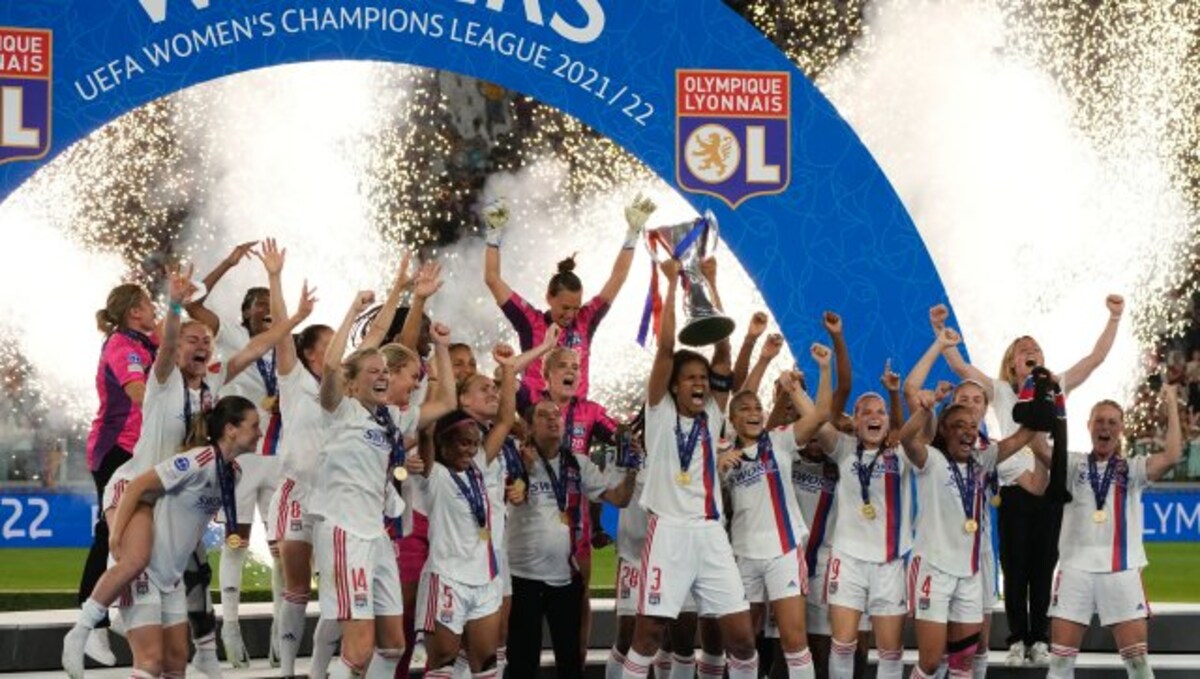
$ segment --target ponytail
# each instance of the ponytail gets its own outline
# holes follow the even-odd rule
[[[570,292],[582,292],[582,282],[574,272],[576,265],[575,258],[577,253],[557,263],[557,272],[549,281],[547,294],[552,297],[557,295],[564,290]]]
[[[143,299],[151,298],[145,288],[137,284],[128,283],[114,287],[108,294],[105,306],[95,312],[96,328],[103,334],[108,335],[127,328],[126,317],[129,311],[141,303]]]

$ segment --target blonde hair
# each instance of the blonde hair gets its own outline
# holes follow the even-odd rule
[[[1015,366],[1012,365],[1015,354],[1016,347],[1019,342],[1027,339],[1033,341],[1036,345],[1036,341],[1032,336],[1024,335],[1013,340],[1008,346],[1003,356],[998,376],[999,379],[1008,383],[1015,390],[1020,387],[1017,379]]]
[[[396,343],[389,343],[379,348],[378,353],[382,356],[389,371],[394,371],[402,368],[414,362],[419,361],[419,357],[413,350],[406,346]]]
[[[363,361],[369,358],[382,355],[380,349],[375,347],[367,347],[357,349],[348,355],[342,362],[342,376],[348,388],[350,382],[357,378],[361,371]]]
[[[195,319],[189,319],[181,322],[179,330],[180,336],[187,329],[198,326],[211,336],[211,329],[204,323]],[[203,443],[198,445],[204,445]]]
[[[97,329],[106,335],[127,328],[126,316],[130,310],[139,305],[143,299],[150,299],[148,291],[139,284],[128,283],[117,286],[110,291],[107,297],[105,307],[96,311],[95,316]]]
[[[1104,407],[1109,407],[1113,408],[1118,412],[1119,418],[1122,424],[1122,431],[1124,428],[1124,419],[1125,415],[1123,407],[1118,403],[1111,399],[1104,399],[1094,404],[1090,411],[1088,421],[1090,426],[1091,421],[1098,410]],[[1124,452],[1124,437],[1122,436],[1117,438],[1117,445],[1116,456],[1123,456]]]
[[[549,369],[549,367],[562,357],[569,354],[579,359],[578,352],[573,348],[562,346],[558,346],[551,350],[544,356],[542,364],[543,368],[543,377]]]

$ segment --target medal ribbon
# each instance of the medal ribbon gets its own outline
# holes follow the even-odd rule
[[[977,479],[974,458],[970,456],[966,462],[967,471],[965,478],[956,461],[947,456],[952,478],[960,494],[960,498],[967,520],[977,520],[975,509],[977,488]]]
[[[258,372],[262,378],[266,391],[268,397],[275,397],[278,393],[278,379],[276,373],[276,367],[275,350],[273,349],[269,352],[270,358],[269,363],[265,356],[257,358],[255,362]]]
[[[861,497],[864,505],[870,504],[870,497],[869,488],[875,466],[879,460],[883,455],[883,450],[881,447],[869,465],[864,465],[863,461],[864,445],[861,439],[858,439],[857,447],[855,453],[858,463],[855,468],[856,474],[860,483]]]
[[[528,488],[528,473],[514,437],[509,436],[504,439],[501,449],[507,477],[509,481],[522,480]]]
[[[572,397],[565,414],[564,431],[559,446],[560,454],[573,454],[573,429],[577,399]]]
[[[706,447],[708,442],[707,429],[707,413],[702,411],[694,418],[691,430],[685,443],[678,412],[676,416],[675,434],[681,470],[684,474],[688,472],[696,447],[697,442],[703,430]]]
[[[376,408],[373,419],[376,423],[385,429],[386,436],[390,444],[390,449],[387,472],[388,479],[392,478],[393,470],[404,465],[406,457],[406,450],[402,434],[399,430],[391,414],[389,407],[385,405],[381,405]]]
[[[1088,476],[1089,482],[1094,494],[1097,511],[1103,511],[1109,490],[1116,471],[1116,459],[1110,459],[1103,475],[1102,480],[1097,469],[1096,457],[1094,452],[1088,455],[1088,465],[1089,471]]]
[[[219,448],[213,446],[215,453],[216,470],[222,505],[225,515],[226,536],[235,534],[238,526],[235,487],[235,480],[233,464],[225,460]]]
[[[457,472],[451,471],[450,476],[468,503],[473,516],[480,529],[487,528],[487,509],[485,504],[486,498],[482,475],[473,463],[466,471],[467,482],[463,482]]]

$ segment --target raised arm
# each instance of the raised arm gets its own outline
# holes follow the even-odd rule
[[[904,381],[903,388],[905,399],[909,405],[910,410],[914,409],[914,401],[916,397],[923,388],[930,372],[939,355],[945,355],[946,350],[955,347],[961,340],[960,336],[954,329],[942,327],[935,335],[934,341],[914,366]],[[929,443],[935,434],[931,417],[923,433],[924,442]]]
[[[1065,392],[1075,389],[1083,383],[1106,358],[1114,342],[1124,308],[1124,300],[1120,295],[1110,294],[1106,299],[1106,305],[1110,313],[1109,319],[1090,353],[1067,370],[1063,374]]]
[[[457,399],[455,383],[453,379],[453,369],[448,349],[450,342],[450,329],[441,323],[435,323],[431,329],[435,347],[435,358],[438,376],[437,383],[437,394],[435,399],[430,399],[420,406],[418,427],[423,427],[455,409],[457,405]]]
[[[412,282],[409,272],[411,253],[405,249],[400,264],[392,285],[377,315],[371,319],[368,330],[360,346],[367,347],[377,347],[381,345],[388,330],[391,326],[398,308],[400,297],[403,292]]]
[[[163,326],[162,339],[152,369],[154,378],[160,385],[164,384],[176,368],[175,361],[181,322],[180,314],[183,302],[196,290],[191,280],[193,271],[190,265],[185,271],[172,271],[169,282],[169,302],[168,311]]]
[[[721,378],[729,385],[732,381],[732,349],[729,339],[725,338],[715,344],[711,364],[711,370],[714,375]],[[702,274],[709,283],[714,305],[718,310],[723,311],[723,307],[720,300],[717,284],[717,261],[715,257],[709,256],[702,261],[700,266]],[[720,410],[725,412],[731,393],[729,389],[714,391],[713,396]]]
[[[229,255],[204,277],[203,281],[206,291],[204,295],[187,303],[186,308],[190,317],[200,321],[210,328],[214,335],[218,333],[220,328],[220,320],[218,316],[204,305],[205,300],[226,273],[243,260],[249,258],[253,253],[257,241],[251,241],[237,245]]]
[[[287,319],[287,307],[282,293],[281,274],[286,258],[286,248],[279,249],[274,238],[266,238],[263,243],[263,247],[255,254],[263,264],[268,276],[270,295],[270,312],[273,319]],[[289,333],[275,345],[275,356],[277,373],[282,376],[290,374],[297,363],[297,356],[295,348],[295,342]]]
[[[703,277],[708,283],[713,297],[712,302],[716,310],[723,312],[723,304],[720,297],[717,285],[717,261],[715,257],[710,255],[702,260],[700,264],[700,270]]]
[[[1167,429],[1163,452],[1149,456],[1146,463],[1148,479],[1153,482],[1158,480],[1170,469],[1179,462],[1182,456],[1182,429],[1176,392],[1174,385],[1165,384],[1160,392],[1167,411]]]
[[[676,260],[669,260],[659,266],[667,280],[667,288],[664,298],[657,338],[657,347],[650,373],[647,390],[647,402],[650,407],[658,405],[669,392],[669,382],[674,359],[675,345],[675,298],[680,272],[680,263]]]
[[[808,399],[797,380],[789,379],[785,384],[787,395],[795,405],[798,412],[804,413],[793,425],[793,432],[797,446],[804,447],[822,425],[828,421],[832,401],[831,366],[832,351],[820,343],[814,343],[810,349],[810,353],[819,366],[820,374],[815,407],[809,409],[801,404]]]
[[[1001,463],[1012,455],[1030,444],[1038,432],[1022,426],[1011,435],[997,442],[997,464]],[[1043,447],[1033,447],[1035,454],[1048,467],[1050,467],[1052,452],[1049,446]]]
[[[767,369],[772,361],[780,354],[784,342],[783,335],[776,333],[769,335],[758,358],[743,385],[743,389],[757,393]],[[735,387],[734,392],[739,391]]]
[[[760,311],[754,313],[750,321],[748,329],[741,345],[734,365],[733,378],[733,389],[735,393],[742,390],[750,370],[750,362],[754,346],[759,338],[766,330],[769,316],[764,312]]]
[[[273,323],[270,329],[252,337],[249,343],[226,362],[226,381],[231,380],[243,370],[283,340],[291,341],[291,332],[311,314],[316,301],[305,280],[302,288],[300,302],[295,313],[285,320]]]
[[[506,225],[509,219],[509,213],[506,205],[501,201],[496,201],[484,207],[481,214],[486,228],[485,268],[484,281],[490,291],[497,305],[503,305],[512,296],[512,290],[501,276],[501,270],[500,249]]]
[[[984,387],[989,404],[994,402],[994,392],[992,380],[982,371],[966,362],[964,358],[956,346],[951,346],[942,352],[947,364],[960,380],[974,380]],[[947,307],[940,304],[931,308],[929,313],[931,325],[935,335],[939,335],[944,327],[949,314]]]
[[[622,247],[614,263],[611,275],[597,295],[608,303],[612,304],[626,280],[632,264],[636,246],[649,217],[656,209],[656,205],[650,200],[639,193],[632,203],[626,207],[624,213],[628,228]]]
[[[532,363],[541,358],[557,346],[561,331],[561,326],[554,322],[547,328],[543,340],[540,344],[525,352],[514,356],[515,352],[509,345],[504,345],[508,351],[501,351],[500,357],[512,356],[511,361],[516,374],[523,374],[525,369]],[[499,365],[502,361],[497,356],[496,351],[501,345],[497,345],[493,350],[493,356]]]
[[[434,262],[426,262],[418,271],[413,284],[413,292],[408,313],[398,339],[399,343],[420,354],[422,349],[419,347],[422,324],[423,326],[426,303],[440,288],[443,282],[440,276],[441,272],[441,264]]]
[[[374,293],[370,291],[360,291],[356,295],[343,320],[335,332],[326,351],[322,369],[322,377],[320,385],[319,400],[323,409],[328,412],[335,412],[344,394],[345,388],[341,365],[348,342],[349,335],[356,318],[374,302]]]
[[[936,401],[932,392],[923,391],[916,395],[914,402],[915,407],[908,420],[900,430],[899,439],[906,456],[915,467],[923,470],[928,459],[928,446],[922,439],[920,435],[925,426],[927,420],[931,419],[932,409]]]
[[[829,335],[834,354],[836,377],[836,386],[833,393],[833,399],[831,407],[831,417],[837,418],[843,416],[850,396],[852,385],[852,366],[849,351],[844,336],[842,320],[838,314],[832,311],[825,311],[822,318],[823,324]]]
[[[485,455],[489,464],[501,453],[504,442],[516,421],[516,372],[513,367],[510,356],[501,363],[501,376],[499,408],[495,422],[484,442]]]
[[[881,384],[888,397],[889,428],[894,431],[898,431],[904,424],[904,406],[900,394],[900,375],[892,370],[889,357],[885,362],[884,370],[880,378]]]

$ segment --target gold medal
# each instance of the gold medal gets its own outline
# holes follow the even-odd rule
[[[1107,519],[1107,513],[1104,509],[1099,509],[1094,512],[1092,518],[1095,523],[1104,523]]]
[[[974,519],[967,519],[964,524],[964,529],[967,533],[972,534],[976,533],[979,528],[978,522]]]
[[[990,504],[994,507],[1000,507],[1002,502],[1000,494],[994,494],[990,499]]]
[[[393,469],[393,476],[396,481],[401,482],[406,481],[409,475],[408,470],[402,466],[398,466]]]
[[[560,512],[560,520],[564,525],[569,527],[571,524],[569,513],[565,511]]]
[[[479,528],[479,537],[481,541],[486,541],[490,540],[491,534],[489,528]]]
[[[237,534],[232,534],[226,537],[226,543],[229,547],[233,549],[239,549],[242,545],[242,538]]]
[[[277,396],[265,396],[260,403],[263,410],[270,412],[274,411],[278,403],[278,399]]]
[[[525,493],[526,485],[523,479],[516,479],[512,484],[513,489],[520,493]]]
[[[868,520],[874,520],[876,517],[876,511],[872,504],[868,503],[861,506],[861,513],[864,518]]]
[[[689,473],[686,471],[682,471],[677,474],[676,481],[678,485],[682,486],[686,486],[690,485],[691,478]]]

